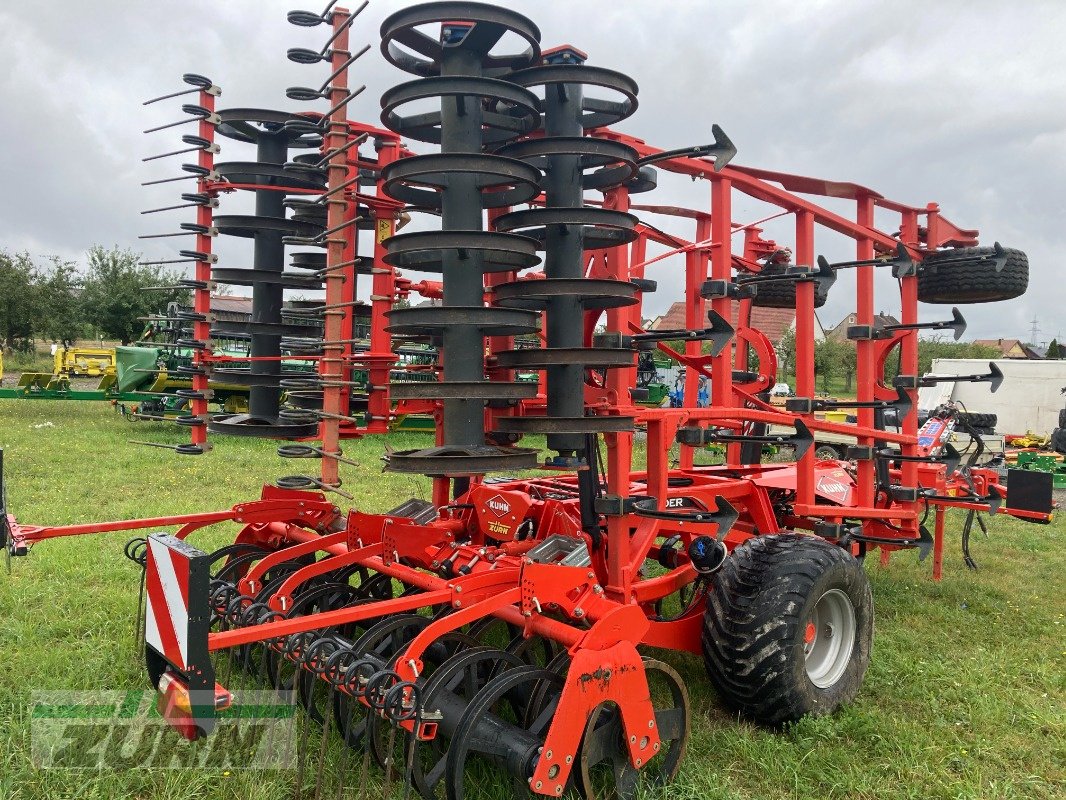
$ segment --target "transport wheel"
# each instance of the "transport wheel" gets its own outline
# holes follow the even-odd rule
[[[764,307],[794,309],[796,305],[796,282],[783,280],[757,284],[757,292],[752,301],[753,306]],[[828,288],[821,290],[821,284],[815,283],[815,308],[821,307],[826,303],[828,296]],[[786,268],[780,265],[769,265],[759,274],[766,275],[783,273]]]
[[[815,451],[815,460],[838,460],[841,458],[841,454],[835,446],[827,444],[817,444]]]
[[[1026,253],[1016,249],[1004,248],[1006,263],[1002,271],[996,273],[994,261],[955,262],[961,257],[993,255],[993,247],[971,247],[944,250],[929,254],[923,262],[923,267],[918,276],[918,299],[922,302],[936,304],[965,304],[995,302],[1012,299],[1023,295],[1028,287],[1029,269]]]
[[[856,697],[870,660],[873,630],[873,601],[868,579],[860,563],[847,551],[815,536],[794,534],[756,536],[738,547],[720,570],[707,600],[702,641],[705,663],[711,681],[724,703],[759,723],[776,726],[809,715],[826,715]]]
[[[1062,454],[1066,454],[1066,428],[1056,428],[1051,435],[1050,444],[1052,449],[1056,452]]]
[[[688,693],[680,677],[671,667],[661,662],[645,659],[644,663],[660,741],[659,751],[650,753],[646,761],[639,767],[631,765],[620,712],[614,704],[603,704],[595,708],[587,720],[574,775],[574,784],[585,800],[635,800],[639,790],[665,787],[676,775],[687,744],[689,729]]]
[[[960,412],[958,415],[959,420],[972,428],[979,429],[994,429],[998,421],[997,415],[989,413],[980,413]]]

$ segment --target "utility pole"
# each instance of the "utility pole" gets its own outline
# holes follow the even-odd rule
[[[1031,324],[1030,344],[1038,347],[1037,335],[1040,331],[1036,315],[1035,314]]]

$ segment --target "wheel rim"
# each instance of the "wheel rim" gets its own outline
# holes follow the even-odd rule
[[[815,451],[815,456],[817,460],[839,460],[839,455],[835,448],[824,446],[818,446]]]
[[[812,683],[819,688],[825,689],[834,685],[842,676],[851,660],[855,644],[856,622],[854,605],[849,597],[839,589],[833,589],[824,593],[817,602],[804,627],[804,651],[806,672]]]

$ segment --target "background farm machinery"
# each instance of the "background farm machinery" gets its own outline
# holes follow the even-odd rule
[[[634,797],[639,783],[668,783],[684,755],[690,716],[685,681],[646,648],[701,653],[721,701],[766,725],[829,712],[856,696],[870,656],[874,606],[860,559],[870,550],[942,549],[946,508],[1049,520],[1050,489],[961,460],[944,438],[948,417],[916,422],[918,330],[964,325],[957,309],[950,320],[920,322],[917,302],[987,302],[1024,292],[1025,257],[1017,251],[977,246],[977,234],[951,225],[936,207],[897,204],[866,188],[732,165],[734,146],[716,125],[712,144],[663,151],[613,128],[637,110],[637,84],[569,45],[542,51],[537,26],[517,13],[479,3],[445,2],[408,7],[384,20],[381,54],[413,78],[383,93],[381,128],[348,121],[348,71],[364,52],[348,46],[355,14],[332,4],[322,14],[291,12],[290,23],[330,30],[322,49],[292,48],[289,60],[330,70],[321,88],[290,87],[289,99],[327,102],[325,114],[214,108],[220,89],[203,76],[185,76],[197,101],[182,108],[198,133],[184,136],[198,187],[182,197],[197,219],[179,228],[196,241],[180,258],[192,264],[193,309],[174,315],[192,326],[174,344],[188,350],[186,411],[174,421],[192,432],[177,454],[203,455],[211,433],[283,439],[277,454],[319,470],[280,478],[253,499],[219,512],[63,527],[31,527],[2,512],[4,545],[16,556],[47,537],[176,527],[131,541],[126,554],[143,568],[145,654],[165,717],[190,740],[210,732],[238,677],[295,693],[311,721],[363,754],[363,781],[371,758],[428,798],[500,791],[492,772],[535,794]],[[438,422],[433,446],[386,453],[386,470],[432,478],[432,499],[413,499],[387,513],[340,509],[332,495],[354,498],[341,481],[343,438],[388,431],[392,402],[421,404]],[[856,273],[857,399],[831,401],[814,394],[813,316],[842,269]],[[783,409],[768,402],[777,373],[775,349],[749,319],[758,304],[796,309],[796,387]],[[252,286],[247,354],[217,354],[209,291],[216,282]],[[684,259],[685,328],[644,330],[641,302],[657,288],[650,265],[676,254]],[[631,197],[656,188],[659,169],[710,183],[709,210],[636,206]],[[736,192],[766,203],[796,223],[791,258],[730,213]],[[639,366],[660,351],[685,367],[682,406],[648,408]],[[302,313],[320,322],[322,335],[296,360],[282,342],[301,333],[283,314],[284,289],[325,289]],[[441,276],[427,291],[441,304],[395,308],[397,269]],[[899,284],[900,325],[874,324],[874,274],[889,270]],[[219,267],[211,246],[217,234],[252,240],[252,267]],[[815,255],[816,229],[854,239],[857,260],[833,265]],[[213,380],[248,387],[247,412],[210,414]],[[225,521],[241,526],[233,544],[208,555],[191,545],[194,532]],[[369,344],[361,349],[355,332],[358,277],[371,282]],[[390,376],[409,341],[433,347],[438,362]],[[694,228],[687,239],[647,225],[633,211],[669,214]],[[817,459],[813,443],[821,432],[850,438],[845,459]],[[253,161],[216,161],[218,136],[256,147]],[[221,198],[252,192],[255,214],[216,214]],[[809,198],[830,194],[855,201],[855,220],[830,212]],[[440,227],[395,232],[401,215],[427,209]],[[694,467],[694,452],[710,444],[724,447],[724,464]],[[767,444],[794,450],[795,462],[763,463]],[[897,215],[898,232],[873,226],[877,208]],[[441,152],[414,154],[404,140],[439,146]],[[530,435],[546,436],[547,457],[526,444]],[[365,404],[353,391],[359,371],[367,375]],[[297,790],[304,786],[307,746],[301,747]],[[888,358],[899,358],[898,378],[884,380]],[[995,370],[964,378],[997,384]],[[292,360],[316,364],[315,373],[294,369]],[[709,386],[706,406],[697,402],[700,381]],[[826,417],[847,410],[854,424]]]

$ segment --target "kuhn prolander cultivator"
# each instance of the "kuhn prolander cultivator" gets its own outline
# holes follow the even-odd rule
[[[935,547],[938,575],[947,506],[1047,521],[1051,507],[1042,490],[961,460],[935,419],[918,431],[915,414],[918,330],[964,327],[957,308],[949,321],[920,322],[918,301],[960,303],[1005,299],[1024,291],[1028,267],[1019,251],[977,246],[976,233],[953,226],[936,207],[897,204],[864,187],[728,165],[736,150],[717,125],[710,145],[664,151],[613,129],[637,110],[637,83],[568,45],[542,51],[537,26],[512,10],[477,3],[445,2],[408,7],[383,21],[381,53],[412,78],[382,95],[381,129],[348,121],[351,13],[331,3],[324,13],[291,12],[291,23],[332,29],[323,50],[290,50],[294,62],[328,65],[329,77],[320,89],[289,88],[290,99],[327,101],[326,114],[213,109],[218,87],[191,75],[200,102],[185,109],[198,123],[194,236],[195,338],[210,338],[207,295],[214,279],[246,280],[257,298],[250,371],[242,375],[194,347],[188,455],[205,453],[208,432],[301,439],[278,449],[282,456],[315,459],[320,475],[287,477],[227,511],[49,529],[22,525],[4,511],[4,542],[15,556],[44,538],[115,530],[177,528],[131,541],[126,554],[144,569],[144,643],[149,672],[168,720],[189,739],[209,734],[237,675],[295,693],[310,719],[357,751],[371,757],[426,798],[498,791],[501,779],[536,794],[634,797],[639,784],[670,782],[683,758],[691,716],[685,680],[645,648],[700,653],[720,700],[760,723],[774,724],[831,711],[856,696],[870,658],[874,607],[861,559],[869,551]],[[385,514],[336,506],[344,436],[385,430],[387,392],[437,410],[435,445],[386,455],[388,471],[432,476],[433,501],[412,500]],[[856,272],[857,399],[831,401],[814,394],[814,314],[842,269]],[[323,281],[326,299],[311,309],[325,320],[317,377],[285,375],[275,350],[285,326],[269,321],[289,280],[280,265],[287,246],[318,248],[293,257]],[[795,310],[797,394],[782,408],[768,402],[778,367],[774,345],[750,320],[760,306]],[[640,304],[657,286],[646,273],[671,254],[684,257],[685,328],[645,331]],[[686,367],[686,408],[648,408],[637,403],[637,356],[657,349]],[[256,387],[294,391],[290,404],[254,389],[249,415],[207,417],[207,380],[218,371]],[[658,169],[710,183],[710,210],[633,204],[634,194],[655,190]],[[431,343],[440,357],[432,381],[388,382],[393,337]],[[775,208],[768,216],[794,219],[792,259],[755,224],[734,223],[730,201],[737,191]],[[256,268],[213,274],[212,237],[229,232],[256,240]],[[438,305],[391,308],[399,270],[437,275]],[[373,283],[371,350],[353,353],[348,323],[361,273]],[[874,272],[890,270],[899,285],[900,325],[874,323]],[[816,228],[854,239],[857,260],[835,265],[815,256]],[[259,161],[214,165],[215,131],[259,145]],[[192,546],[197,530],[223,521],[242,525],[233,544],[209,554]],[[221,194],[256,191],[256,215],[211,219]],[[820,432],[853,438],[846,460],[817,460],[811,446]],[[369,414],[354,413],[349,390],[353,368],[370,370]],[[691,240],[643,223],[638,212],[693,222]],[[396,220],[417,209],[439,217],[439,228],[395,233]],[[810,198],[821,195],[854,200],[853,221],[823,208]],[[724,464],[694,467],[694,453],[711,444],[725,448]],[[898,215],[899,230],[887,234],[874,226],[875,208]],[[767,444],[793,450],[795,462],[762,463]],[[546,436],[547,454],[519,445],[531,433]],[[400,140],[439,145],[439,152],[414,155]],[[357,254],[362,229],[374,237],[372,256]],[[709,405],[695,403],[700,379],[710,381]],[[298,145],[313,152],[289,162],[286,148]],[[854,413],[853,423],[825,417],[838,409]],[[888,359],[900,362],[896,378],[885,380]],[[969,379],[999,384],[996,370]],[[538,477],[498,477],[532,469]]]

